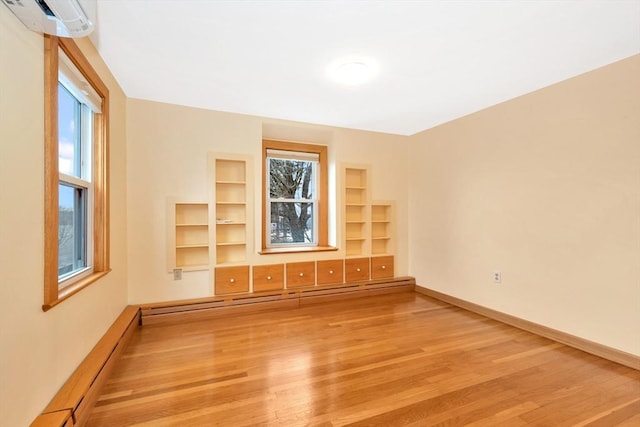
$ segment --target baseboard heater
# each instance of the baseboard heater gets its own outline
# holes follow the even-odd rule
[[[318,303],[329,300],[408,291],[414,291],[416,280],[412,277],[398,277],[391,279],[372,280],[364,282],[357,282],[332,286],[318,286],[311,288],[296,288],[262,292],[224,295],[212,297],[147,304],[141,305],[142,324],[147,325],[176,320],[176,316],[186,319],[191,318],[195,319],[214,316],[235,314],[279,308],[294,308],[307,304]]]

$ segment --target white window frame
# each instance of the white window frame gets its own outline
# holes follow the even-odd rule
[[[313,247],[318,246],[319,214],[319,177],[319,154],[283,150],[267,149],[266,155],[265,198],[267,201],[266,209],[268,213],[265,217],[265,225],[270,237],[271,219],[271,208],[273,203],[308,203],[312,204],[312,219],[313,223],[312,236],[313,238],[311,242],[298,242],[272,243],[270,238],[266,240],[266,248],[273,248],[304,247]],[[312,168],[313,186],[311,191],[312,199],[303,199],[271,198],[270,193],[271,159],[290,160],[299,160],[312,162]]]
[[[79,135],[79,158],[74,157],[74,162],[80,161],[79,176],[72,176],[59,171],[58,175],[59,185],[66,185],[73,188],[80,188],[85,191],[86,203],[84,207],[84,222],[81,236],[74,236],[74,240],[81,239],[81,243],[84,248],[84,260],[86,265],[82,268],[63,274],[58,273],[58,287],[60,291],[76,281],[91,275],[94,271],[93,266],[93,227],[94,197],[92,178],[93,148],[94,143],[93,134],[93,111],[100,112],[99,103],[88,101],[87,85],[80,73],[61,50],[60,53],[59,86],[63,86],[76,101],[80,104],[79,115],[80,130]],[[82,84],[85,89],[80,89],[78,84]]]

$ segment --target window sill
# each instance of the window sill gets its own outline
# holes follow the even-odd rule
[[[329,246],[307,246],[309,247],[301,246],[297,246],[295,247],[290,247],[266,248],[262,249],[259,253],[261,255],[279,254],[294,253],[312,253],[319,252],[336,251],[339,249],[337,247]]]
[[[67,299],[101,278],[107,275],[111,271],[110,269],[105,271],[95,272],[85,277],[66,287],[59,291],[58,297],[56,300],[43,304],[42,309],[45,312],[49,310],[63,301]]]

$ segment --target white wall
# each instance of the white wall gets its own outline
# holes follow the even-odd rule
[[[370,165],[372,173],[372,199],[395,200],[397,204],[396,273],[407,275],[407,161],[406,138],[398,136],[258,118],[250,116],[204,110],[134,99],[129,99],[127,112],[128,168],[129,272],[129,298],[132,303],[153,302],[206,296],[211,295],[212,282],[208,271],[184,272],[182,281],[174,281],[168,271],[167,254],[167,228],[166,207],[168,198],[173,197],[206,202],[208,198],[207,153],[216,152],[247,154],[253,157],[253,199],[255,240],[247,260],[249,265],[344,257],[343,251],[311,254],[259,255],[261,212],[261,155],[262,137],[296,140],[302,142],[321,143],[329,146],[330,166],[337,170],[343,162]]]
[[[95,53],[89,42],[84,39],[78,43],[111,90],[111,262],[113,271],[106,277],[45,313],[41,308],[43,302],[44,222],[44,101],[43,88],[44,62],[43,37],[27,30],[7,8],[0,6],[0,63],[2,70],[0,81],[0,269],[2,273],[0,295],[3,305],[0,315],[0,424],[8,426],[27,426],[43,410],[57,391],[125,306],[127,297],[126,215],[125,204],[126,164],[124,123],[126,106],[124,96]]]
[[[410,271],[420,285],[640,356],[640,55],[625,60],[426,131],[412,138],[410,204]],[[502,270],[503,284],[492,284],[493,270]]]

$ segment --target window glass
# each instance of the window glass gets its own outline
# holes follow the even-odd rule
[[[81,178],[81,161],[82,157],[81,148],[81,104],[62,84],[58,84],[58,159],[59,172],[68,175]]]
[[[87,268],[87,243],[85,237],[87,233],[87,189],[66,184],[61,183],[59,186],[59,210],[58,233],[58,274],[61,280]]]
[[[270,246],[299,244],[308,245],[317,245],[315,219],[317,210],[317,160],[298,160],[293,152],[290,159],[281,154],[276,157],[268,157],[268,185],[270,221],[269,225],[270,235]]]
[[[93,138],[91,131],[93,118],[90,105],[78,85],[77,71],[72,72],[73,68],[68,65],[59,72],[58,93],[58,168],[59,172],[58,191],[58,288],[62,289],[70,285],[78,274],[91,270],[91,259],[88,254],[92,244],[92,237],[88,227],[91,222],[92,214],[88,209],[90,201],[93,196],[92,191],[90,172]],[[75,78],[67,78],[70,74]]]

